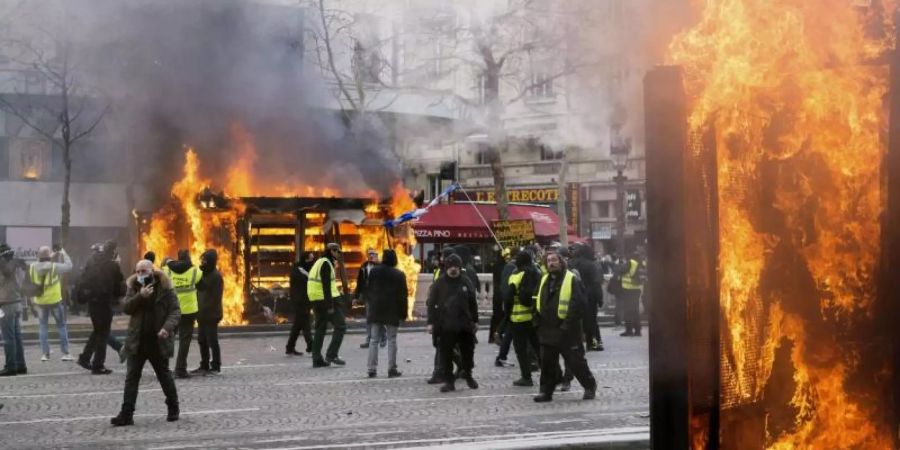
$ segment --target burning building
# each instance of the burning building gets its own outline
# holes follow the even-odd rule
[[[898,309],[897,280],[898,159],[898,69],[890,2],[804,1],[721,0],[706,2],[699,24],[677,37],[670,47],[670,66],[653,70],[645,80],[648,174],[650,293],[656,300],[651,319],[651,432],[654,448],[733,449],[897,449],[895,323]]]
[[[211,180],[200,176],[200,160],[192,149],[186,151],[183,177],[171,187],[171,201],[142,221],[147,223],[140,228],[142,251],[152,250],[161,258],[165,255],[174,255],[179,248],[187,248],[195,259],[209,247],[219,252],[219,268],[225,282],[223,305],[226,325],[273,319],[262,310],[262,298],[276,299],[285,296],[293,263],[308,251],[320,256],[327,242],[339,242],[344,250],[343,259],[338,266],[339,284],[349,293],[355,288],[356,275],[370,247],[380,252],[387,247],[396,250],[410,287],[410,310],[414,299],[417,276],[420,268],[409,252],[415,241],[411,231],[404,226],[388,233],[383,225],[385,219],[414,207],[409,195],[398,185],[390,198],[382,202],[374,191],[358,197],[341,197],[337,189],[285,185],[273,187],[255,185],[250,173],[239,168],[252,158],[252,147],[247,147],[249,154],[237,159],[224,184],[235,191],[214,192]]]

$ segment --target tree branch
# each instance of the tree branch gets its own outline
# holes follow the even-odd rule
[[[354,110],[358,110],[357,104],[353,99],[350,93],[346,87],[343,80],[338,72],[334,59],[334,54],[331,43],[331,38],[325,13],[324,0],[319,0],[319,9],[323,30],[323,39],[326,51],[328,64],[330,69],[334,75],[340,91]]]
[[[99,124],[110,109],[110,105],[106,104],[104,108],[98,115],[90,126],[86,129],[78,133],[71,137],[69,143],[73,144],[82,138],[90,134]]]

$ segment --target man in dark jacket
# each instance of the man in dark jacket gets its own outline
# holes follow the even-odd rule
[[[597,317],[598,309],[603,306],[602,283],[602,276],[593,251],[589,246],[577,242],[572,248],[569,266],[579,274],[585,290],[587,302],[584,317],[584,327],[585,341],[588,351],[603,351],[603,347]]]
[[[505,264],[501,273],[499,284],[496,284],[495,291],[499,292],[501,296],[501,312],[502,318],[501,322],[498,326],[499,352],[495,362],[495,367],[509,367],[513,365],[507,363],[508,355],[513,342],[513,336],[509,324],[509,318],[506,314],[507,309],[505,307],[509,286],[509,278],[517,269],[515,260],[511,260]],[[518,257],[518,251],[514,257]]]
[[[201,280],[197,285],[198,295],[198,341],[201,357],[200,367],[190,373],[200,375],[219,374],[221,369],[221,355],[218,337],[218,327],[223,317],[223,308],[222,303],[224,287],[224,281],[216,266],[218,257],[216,249],[208,249],[201,256],[200,270],[204,273]]]
[[[427,301],[428,319],[428,333],[439,334],[440,350],[445,385],[441,387],[441,392],[455,391],[455,379],[452,356],[454,349],[458,347],[461,353],[460,366],[460,374],[465,380],[470,389],[478,389],[478,384],[473,377],[475,337],[478,320],[478,308],[475,287],[462,273],[462,260],[456,255],[450,255],[444,263],[446,275],[439,278],[432,287]]]
[[[120,299],[125,292],[124,276],[118,263],[117,244],[113,241],[107,241],[95,258],[85,269],[81,283],[79,295],[87,298],[89,313],[93,328],[83,352],[79,357],[78,362],[82,367],[90,368],[92,374],[101,375],[112,373],[112,371],[105,367],[106,347],[110,335],[114,304]]]
[[[313,340],[312,336],[310,310],[310,302],[307,293],[307,285],[310,271],[315,261],[315,255],[309,251],[306,255],[304,260],[295,262],[290,275],[290,297],[294,311],[294,320],[286,347],[286,354],[290,356],[302,356],[304,353],[296,351],[296,343],[302,330],[306,346],[306,352],[311,354],[311,348]]]
[[[532,353],[539,348],[538,338],[533,325],[533,298],[537,291],[541,278],[541,274],[528,252],[520,252],[516,258],[516,272],[509,277],[504,307],[508,323],[508,329],[507,333],[511,334],[521,374],[521,378],[513,383],[516,386],[524,387],[533,386],[532,373]]]
[[[393,250],[388,249],[383,252],[382,263],[371,270],[368,279],[369,284],[367,306],[368,318],[371,325],[369,333],[371,342],[368,358],[368,374],[371,379],[377,376],[378,352],[382,342],[387,341],[388,353],[388,378],[398,377],[402,375],[397,368],[397,331],[400,323],[408,318],[408,292],[406,276],[403,272],[396,268],[398,261],[396,254]]]
[[[537,402],[547,402],[552,400],[553,393],[562,376],[558,358],[562,356],[567,366],[585,389],[583,398],[587,400],[595,398],[597,383],[590,371],[581,348],[581,328],[585,306],[585,295],[581,283],[576,282],[574,273],[566,269],[565,261],[556,253],[548,253],[547,258],[548,274],[543,277],[538,289],[537,302],[535,306],[535,320],[541,348],[541,365],[540,394],[533,399]]]
[[[378,264],[378,257],[377,252],[372,248],[367,249],[367,259],[360,268],[358,273],[356,286],[354,292],[354,297],[357,303],[363,305],[366,311],[366,341],[360,345],[360,348],[368,348],[371,340],[371,332],[372,324],[369,318],[368,310],[369,286],[370,273]],[[386,342],[385,339],[380,339],[381,342]],[[383,336],[384,329],[381,330]]]
[[[128,288],[123,308],[124,312],[130,316],[126,340],[123,350],[128,359],[124,398],[120,413],[110,421],[115,426],[124,426],[133,425],[133,418],[140,380],[145,362],[149,361],[156,375],[165,396],[168,409],[167,420],[171,422],[179,419],[180,410],[176,387],[168,365],[174,351],[174,337],[180,316],[179,304],[171,282],[164,273],[153,268],[153,263],[147,260],[137,262],[135,273],[127,281]]]
[[[0,372],[0,376],[12,376],[28,373],[25,361],[21,331],[21,317],[24,298],[20,291],[21,284],[24,280],[26,275],[23,262],[14,259],[14,251],[6,244],[0,244],[0,310],[4,314],[0,321],[0,332],[2,332],[5,356],[5,368]]]

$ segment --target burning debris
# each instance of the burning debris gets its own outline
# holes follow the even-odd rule
[[[356,273],[369,247],[380,251],[393,247],[401,261],[397,267],[406,273],[410,289],[410,313],[412,309],[419,266],[409,252],[415,243],[414,236],[408,227],[401,227],[390,236],[382,226],[383,220],[414,206],[407,192],[399,185],[394,188],[390,202],[380,203],[376,194],[370,191],[360,198],[341,198],[338,189],[286,184],[260,185],[252,177],[255,152],[248,139],[242,146],[243,151],[228,170],[224,186],[233,190],[217,194],[211,190],[212,180],[200,176],[200,161],[194,149],[187,148],[182,178],[172,186],[170,202],[153,214],[148,230],[142,233],[142,250],[152,250],[161,255],[173,255],[178,248],[188,248],[194,256],[210,247],[219,251],[219,268],[225,283],[223,303],[225,324],[234,325],[248,323],[250,299],[271,293],[286,291],[292,263],[305,252],[323,252],[326,242],[340,242],[344,250],[343,270],[347,273],[346,292],[352,292]]]

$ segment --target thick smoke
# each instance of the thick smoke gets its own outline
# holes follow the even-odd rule
[[[132,168],[138,181],[155,189],[155,193],[164,195],[183,163],[184,144],[193,147],[200,154],[203,174],[222,184],[226,169],[239,154],[237,134],[244,130],[258,151],[253,178],[266,185],[298,185],[332,186],[350,194],[369,188],[385,193],[398,178],[399,163],[390,156],[382,130],[375,124],[347,124],[336,110],[322,107],[335,102],[327,85],[304,62],[304,10],[296,7],[269,6],[236,0],[148,1],[92,0],[88,8],[80,10],[75,41],[87,63],[88,71],[113,104],[116,127],[110,129],[135,158]]]

